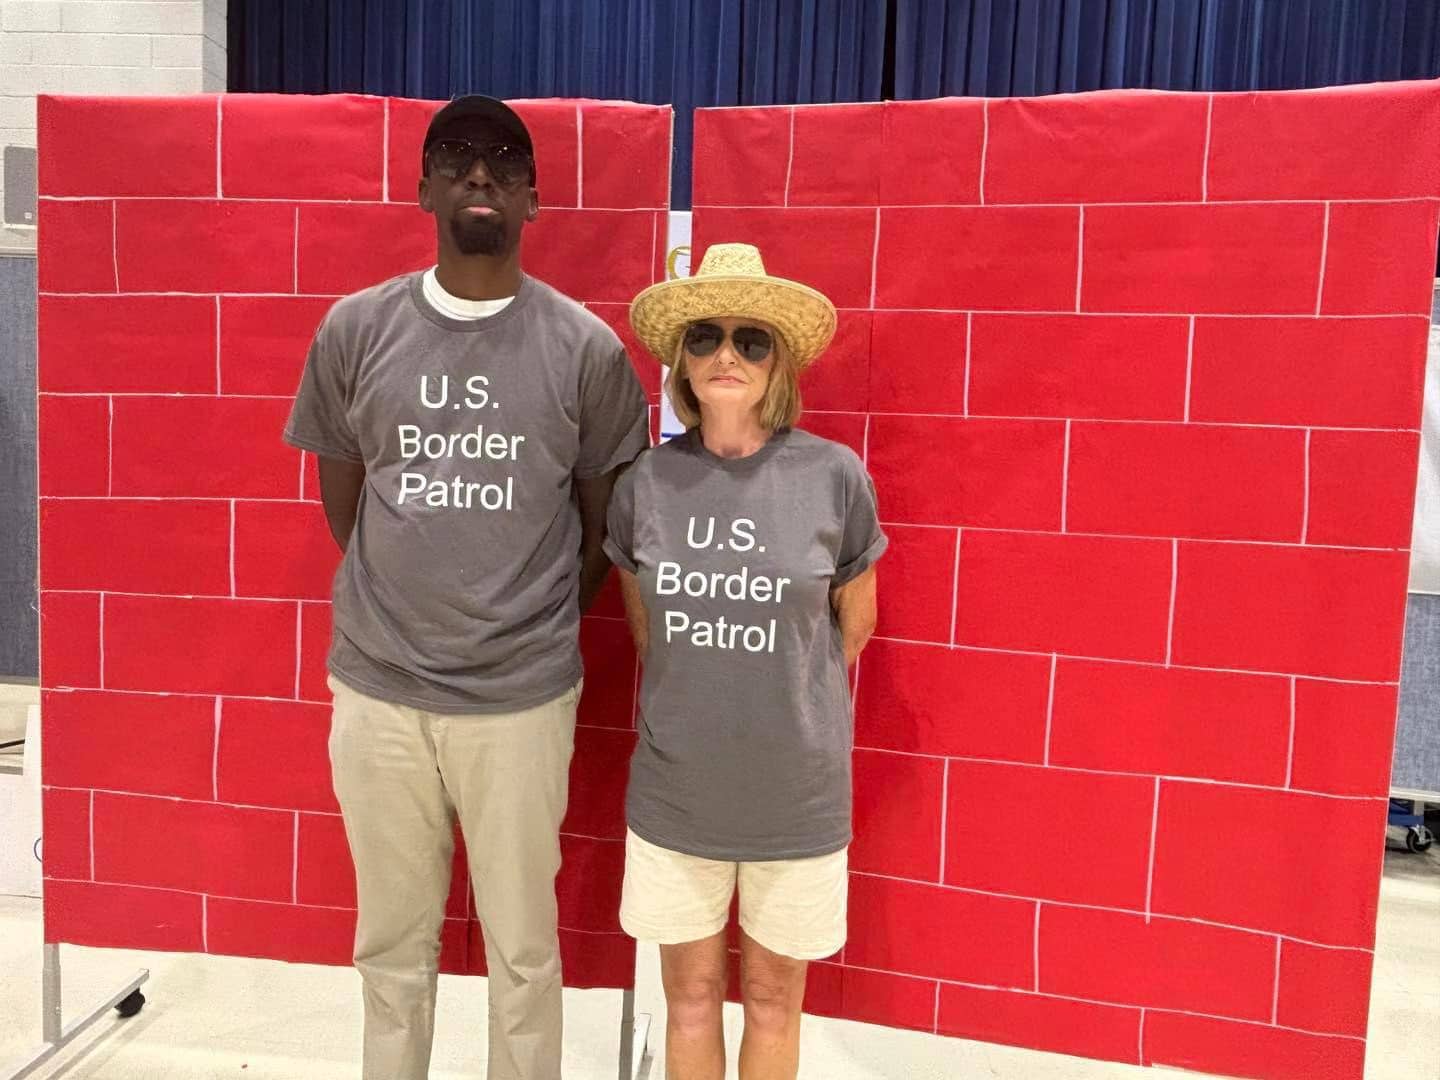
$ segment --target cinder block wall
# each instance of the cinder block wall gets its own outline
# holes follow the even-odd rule
[[[226,86],[226,0],[0,0],[0,146],[36,146],[36,94],[137,95],[223,91]],[[32,251],[35,245],[35,227],[0,225],[0,247]],[[4,181],[0,175],[0,199]]]

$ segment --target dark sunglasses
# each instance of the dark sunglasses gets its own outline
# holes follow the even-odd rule
[[[740,326],[734,329],[729,335],[734,352],[746,361],[757,364],[761,363],[769,357],[774,346],[771,333],[757,327]],[[690,325],[685,332],[683,343],[685,351],[691,356],[697,358],[708,357],[717,351],[726,338],[726,331],[716,323],[701,322]]]
[[[467,176],[477,160],[482,160],[491,178],[499,185],[508,187],[532,180],[534,175],[534,163],[532,155],[522,147],[503,143],[482,144],[463,139],[443,139],[431,144],[427,153],[430,171],[452,181],[458,181]]]

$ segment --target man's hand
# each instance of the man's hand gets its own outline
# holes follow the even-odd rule
[[[603,585],[611,564],[602,547],[605,535],[608,504],[614,484],[623,469],[616,469],[601,476],[574,480],[582,527],[579,601],[581,613],[587,612]]]
[[[346,550],[355,525],[360,495],[365,481],[365,469],[363,464],[323,456],[319,456],[319,475],[322,501],[328,524],[333,537],[342,552]]]

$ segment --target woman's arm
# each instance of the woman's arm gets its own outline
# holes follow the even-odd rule
[[[831,591],[831,601],[841,633],[844,653],[847,666],[853,665],[874,632],[877,612],[876,566],[872,565],[856,577]]]
[[[617,567],[627,620],[637,651],[642,661],[648,649],[648,615],[645,609],[637,577],[633,573]]]

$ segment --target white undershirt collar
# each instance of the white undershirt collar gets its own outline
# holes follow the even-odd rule
[[[442,315],[459,320],[475,320],[490,317],[502,311],[514,300],[514,296],[488,300],[472,300],[454,296],[439,284],[436,266],[432,267],[423,274],[422,288],[425,299]]]

